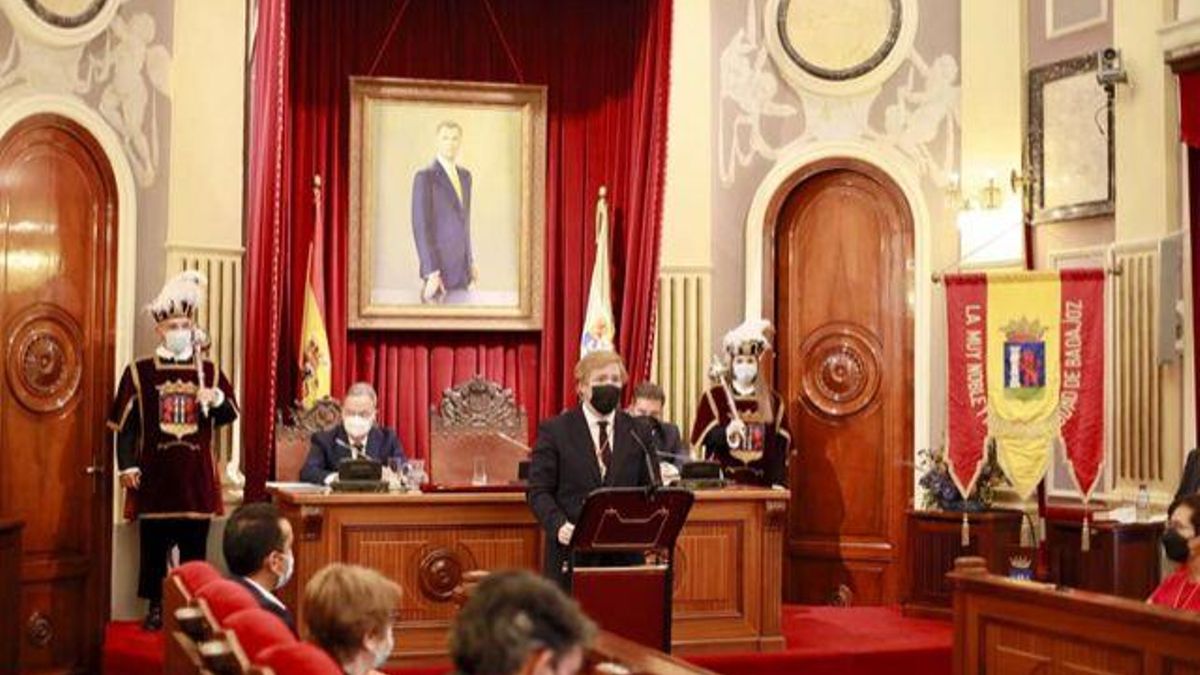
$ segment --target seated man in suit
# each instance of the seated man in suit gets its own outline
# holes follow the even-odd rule
[[[633,436],[639,432],[632,417],[617,408],[627,376],[622,358],[613,351],[595,351],[581,358],[575,368],[579,405],[541,423],[532,451],[527,498],[536,518],[545,531],[547,544],[544,561],[544,574],[562,585],[567,581],[563,573],[571,537],[587,496],[596,488],[645,486],[658,481],[657,462],[648,467],[643,446],[648,446],[648,439]],[[629,556],[623,556],[622,560],[593,558],[579,559],[582,564],[630,564]]]
[[[342,460],[353,457],[364,457],[383,464],[385,479],[390,473],[389,461],[395,459],[401,463],[405,462],[405,454],[401,443],[394,431],[375,424],[377,396],[373,387],[364,381],[350,385],[342,404],[342,425],[312,434],[310,451],[300,475],[302,481],[317,484],[329,484],[336,480],[338,465]]]
[[[652,430],[657,436],[660,466],[664,482],[669,482],[679,477],[679,470],[690,457],[688,449],[682,442],[680,429],[673,423],[661,421],[665,400],[665,394],[662,388],[654,382],[644,381],[634,388],[632,401],[627,410],[633,417],[647,417],[655,420]]]
[[[296,628],[293,613],[272,593],[289,582],[294,570],[293,532],[290,524],[272,503],[245,503],[233,512],[226,524],[223,537],[223,551],[227,566],[234,580],[247,588],[258,601],[262,608],[280,617],[295,634]]]

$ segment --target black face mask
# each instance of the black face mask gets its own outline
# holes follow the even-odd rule
[[[1176,563],[1183,563],[1187,561],[1189,556],[1189,550],[1188,541],[1176,529],[1168,529],[1161,538],[1161,542],[1167,558]]]
[[[620,399],[621,387],[616,385],[604,384],[606,385],[593,385],[591,389],[590,404],[596,411],[602,415],[607,415],[613,412],[616,408]]]

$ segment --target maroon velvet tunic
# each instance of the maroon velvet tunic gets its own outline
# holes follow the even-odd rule
[[[728,478],[740,483],[764,486],[788,484],[787,457],[791,444],[791,438],[785,423],[785,406],[782,398],[777,392],[771,391],[771,419],[766,419],[765,411],[759,412],[759,402],[756,396],[734,396],[734,403],[742,420],[746,424],[748,440],[740,450],[747,449],[762,453],[760,457],[744,463],[728,445],[724,431],[733,418],[726,396],[721,387],[717,386],[710,389],[701,397],[694,419],[691,435],[691,445],[703,445],[705,457],[720,462]]]
[[[228,424],[238,417],[238,409],[232,385],[211,361],[204,361],[204,386],[220,388],[225,397],[223,404],[205,413],[196,398],[199,384],[194,360],[175,362],[154,356],[137,360],[124,370],[108,419],[108,426],[118,433],[118,463],[121,470],[137,467],[141,470],[140,488],[127,492],[128,502],[127,515],[135,517],[208,517],[223,510],[212,446],[214,428]]]

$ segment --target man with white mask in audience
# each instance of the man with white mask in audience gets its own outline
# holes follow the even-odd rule
[[[328,485],[337,480],[338,464],[345,459],[364,458],[378,462],[384,466],[386,478],[394,459],[403,464],[406,458],[402,444],[394,431],[376,424],[377,398],[375,390],[368,382],[357,382],[348,388],[342,406],[342,423],[336,427],[312,434],[310,451],[301,473],[301,480],[311,483]]]

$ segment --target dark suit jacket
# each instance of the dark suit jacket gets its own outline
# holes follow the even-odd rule
[[[255,598],[261,608],[277,616],[284,622],[294,635],[298,635],[295,619],[293,613],[288,609],[273,602],[254,585],[248,582],[244,577],[234,576],[233,580],[247,589]]]
[[[412,189],[412,224],[415,243],[420,263],[420,274],[423,279],[435,271],[440,271],[442,282],[447,290],[466,288],[470,281],[470,268],[473,261],[470,238],[470,214],[472,179],[470,172],[460,167],[456,167],[463,195],[461,202],[446,171],[436,159],[430,165],[415,174]]]
[[[337,471],[338,463],[350,457],[349,441],[344,427],[339,423],[338,427],[312,434],[310,451],[300,475],[302,481],[318,484],[323,484],[327,476]],[[402,460],[406,458],[402,445],[394,431],[385,427],[375,426],[368,433],[365,451],[368,457],[386,466],[389,459],[394,457]]]
[[[1177,491],[1168,511],[1169,515],[1183,498],[1200,491],[1200,451],[1194,449],[1189,452]]]
[[[634,438],[634,419],[623,411],[616,411],[612,436],[613,459],[606,478],[602,480],[595,449],[583,411],[579,406],[540,423],[532,454],[527,498],[535,516],[544,529],[547,544],[544,565],[545,576],[562,583],[562,563],[566,560],[567,550],[557,542],[557,532],[564,523],[578,521],[585,500],[592,491],[601,487],[632,487],[649,485],[651,481],[643,451]],[[657,462],[652,462],[653,467],[657,478]]]
[[[665,453],[659,459],[680,468],[688,459],[689,449],[682,443],[681,432],[678,426],[669,422],[661,422],[662,435],[660,452]]]

